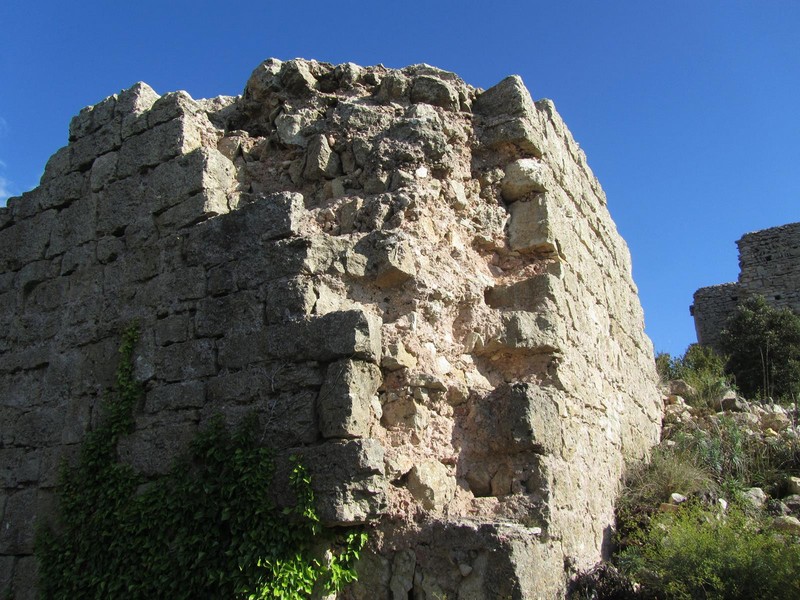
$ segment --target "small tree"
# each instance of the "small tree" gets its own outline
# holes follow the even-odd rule
[[[729,357],[726,368],[735,378],[737,387],[748,397],[788,399],[800,391],[800,317],[788,309],[777,309],[770,306],[762,296],[753,296],[740,305],[730,318],[721,334],[721,350]]]

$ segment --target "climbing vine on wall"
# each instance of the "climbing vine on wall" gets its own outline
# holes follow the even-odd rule
[[[133,410],[142,392],[133,375],[133,354],[139,331],[130,327],[123,336],[115,399],[104,404],[104,421],[86,436],[77,466],[61,470],[60,510],[55,527],[42,530],[37,541],[41,597],[47,600],[103,598],[150,599],[230,598],[251,600],[308,598],[314,590],[334,592],[356,578],[353,566],[367,537],[361,532],[334,539],[319,526],[308,473],[299,462],[293,462],[290,483],[296,502],[283,510],[269,500],[274,467],[271,452],[255,443],[253,422],[230,433],[219,418],[199,434],[168,475],[150,482],[116,458],[117,441],[133,429]]]

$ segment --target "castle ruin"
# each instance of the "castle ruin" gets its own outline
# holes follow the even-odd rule
[[[747,296],[762,295],[770,305],[779,308],[788,308],[800,314],[800,222],[744,234],[737,242],[740,271],[737,283],[729,283],[701,288],[695,292],[690,312],[694,319],[698,343],[715,348],[719,348],[719,336],[728,319]]]
[[[49,160],[39,186],[0,209],[0,593],[10,589],[17,600],[36,598],[35,530],[52,515],[59,464],[74,457],[87,430],[97,421],[101,397],[112,387],[121,332],[135,321],[142,332],[135,354],[136,376],[145,388],[134,431],[119,444],[119,457],[150,478],[164,473],[202,425],[220,413],[230,424],[255,411],[267,438],[281,455],[300,454],[310,473],[325,526],[364,525],[371,531],[368,549],[359,565],[360,579],[340,596],[353,599],[556,598],[575,571],[593,566],[608,550],[615,501],[626,464],[644,458],[659,438],[662,406],[627,247],[611,221],[603,191],[550,100],[534,101],[518,77],[509,77],[485,92],[468,85],[455,75],[423,64],[399,70],[273,58],[255,69],[242,96],[195,100],[183,91],[160,96],[143,82],[80,112],[69,126],[69,143]]]

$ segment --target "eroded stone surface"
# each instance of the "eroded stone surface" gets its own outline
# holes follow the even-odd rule
[[[99,411],[99,399],[112,385],[120,333],[135,320],[142,332],[134,367],[146,390],[133,433],[119,444],[120,457],[153,477],[166,471],[197,430],[217,414],[233,424],[252,412],[280,456],[299,455],[310,471],[325,525],[369,524],[371,544],[360,566],[362,583],[343,592],[343,598],[557,597],[569,576],[564,567],[586,568],[600,558],[613,520],[613,505],[625,463],[645,456],[658,437],[662,408],[627,249],[609,216],[603,192],[550,101],[534,101],[517,76],[486,91],[474,89],[453,74],[422,64],[400,70],[271,58],[255,69],[241,97],[194,100],[183,92],[159,96],[143,83],[81,111],[70,126],[70,144],[50,158],[40,186],[0,208],[0,475],[0,581],[18,593],[36,575],[30,555],[35,524],[49,517],[59,458],[71,454]],[[278,470],[275,496],[280,498],[285,472]]]

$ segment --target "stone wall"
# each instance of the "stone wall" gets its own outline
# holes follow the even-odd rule
[[[509,77],[484,93],[454,75],[423,64],[397,70],[270,59],[255,69],[242,96],[193,101],[184,91],[160,96],[143,83],[82,111],[70,124],[70,144],[51,157],[39,187],[0,208],[0,445],[0,591],[11,586],[18,599],[35,597],[34,528],[51,515],[59,463],[74,457],[84,434],[98,418],[99,401],[112,385],[121,331],[136,321],[143,335],[136,351],[136,375],[147,390],[136,415],[136,431],[120,443],[119,456],[152,478],[164,473],[202,424],[220,413],[232,424],[255,411],[265,436],[282,455],[299,454],[311,473],[322,519],[327,526],[365,524],[370,532],[370,548],[360,564],[361,581],[342,594],[347,598],[551,598],[562,594],[569,575],[601,558],[613,525],[613,505],[626,461],[641,459],[658,439],[661,415],[650,341],[646,338],[628,251],[608,214],[604,194],[551,101],[534,102],[518,77]]]
[[[695,321],[698,343],[718,348],[719,335],[727,319],[741,301],[749,295],[761,295],[775,308],[789,308],[800,314],[800,222],[745,234],[738,242],[740,272],[738,282],[702,288],[694,293],[694,303],[689,309]]]

